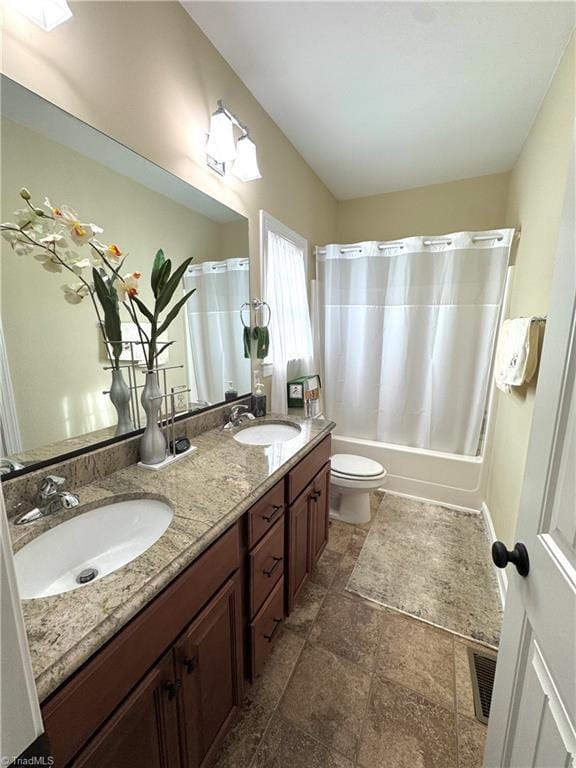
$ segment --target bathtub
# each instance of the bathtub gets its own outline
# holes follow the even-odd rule
[[[385,467],[388,473],[385,483],[384,489],[390,492],[456,507],[480,511],[483,500],[483,474],[484,461],[483,456],[464,456],[391,444],[352,437],[346,437],[332,434],[332,452],[360,455],[376,460]]]

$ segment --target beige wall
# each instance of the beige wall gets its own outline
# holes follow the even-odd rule
[[[258,210],[263,208],[305,237],[312,244],[334,240],[336,201],[178,2],[72,2],[74,19],[46,35],[5,3],[2,70],[8,76],[128,146],[250,219],[250,249],[253,266],[258,266]],[[220,97],[247,124],[257,145],[262,180],[244,183],[232,177],[223,179],[206,168],[203,148],[210,115]],[[259,268],[252,269],[253,289],[259,291]]]
[[[511,175],[506,221],[507,226],[521,226],[522,233],[518,249],[509,316],[546,315],[548,311],[550,288],[566,183],[575,114],[575,43],[572,38]],[[497,536],[509,544],[513,544],[523,478],[536,386],[534,381],[530,386],[512,394],[498,393],[496,422],[489,465],[488,485],[486,499],[494,521]]]
[[[2,239],[0,265],[0,306],[24,449],[31,449],[115,424],[113,407],[101,391],[109,389],[111,375],[102,368],[107,364],[92,305],[87,299],[79,305],[70,305],[64,299],[61,286],[75,282],[73,274],[48,272],[32,256],[18,257]],[[159,246],[176,265],[190,255],[196,262],[248,255],[246,219],[226,224],[217,223],[70,149],[4,118],[2,122],[2,221],[10,221],[14,210],[24,207],[17,191],[24,185],[31,191],[37,204],[41,204],[47,194],[53,204],[71,204],[85,219],[104,227],[101,241],[117,243],[127,254],[124,271],[140,271],[143,275],[141,296],[150,307],[152,300],[149,278],[152,261]],[[170,350],[169,364],[177,365],[186,363],[185,313],[181,312],[168,331],[168,339],[176,342]],[[187,383],[185,370],[170,371],[170,383],[175,386]]]
[[[388,240],[416,235],[436,235],[465,230],[481,230],[501,227],[504,223],[509,174],[503,173],[491,175],[339,202],[337,212],[336,241],[340,243],[351,243],[366,240]]]

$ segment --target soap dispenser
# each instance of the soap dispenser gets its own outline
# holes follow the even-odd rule
[[[257,370],[254,375],[254,379],[255,383],[254,388],[254,392],[251,398],[251,408],[252,414],[256,417],[262,417],[266,416],[266,396],[264,393],[264,385],[261,379],[261,373]]]
[[[227,387],[224,394],[226,402],[232,401],[238,398],[238,393],[234,386],[233,381],[231,380],[227,382]]]

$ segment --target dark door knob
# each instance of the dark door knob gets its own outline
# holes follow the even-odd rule
[[[517,542],[512,551],[507,550],[503,542],[497,541],[492,544],[492,559],[495,565],[499,568],[505,568],[510,563],[514,564],[519,574],[524,577],[528,575],[530,566],[528,552],[524,544]]]

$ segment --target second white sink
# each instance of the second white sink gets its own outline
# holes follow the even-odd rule
[[[247,427],[241,430],[234,435],[234,439],[241,443],[251,445],[270,445],[276,443],[284,443],[298,436],[301,431],[300,427],[289,422],[283,423],[269,423]]]
[[[15,569],[21,598],[26,599],[44,597],[64,593],[102,578],[130,562],[151,547],[167,529],[173,517],[173,510],[162,501],[144,498],[113,503],[93,509],[70,519],[51,529],[34,539],[15,554]]]

